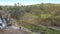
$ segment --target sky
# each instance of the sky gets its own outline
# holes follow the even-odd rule
[[[60,0],[0,0],[0,5],[14,5],[16,3],[20,3],[22,5],[30,5],[35,4],[46,3],[60,3]]]

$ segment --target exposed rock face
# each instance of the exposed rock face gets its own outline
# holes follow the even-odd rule
[[[2,30],[0,30],[0,34],[31,34],[23,29],[18,28],[20,27],[13,26],[9,26],[11,27],[6,27],[6,29]]]
[[[11,20],[11,16],[9,12],[9,11],[0,10],[0,18],[1,16],[4,20],[5,19],[7,25],[11,23],[10,20]]]
[[[8,14],[9,16],[8,11],[6,11],[0,10],[0,15],[3,15],[1,16],[6,17]]]

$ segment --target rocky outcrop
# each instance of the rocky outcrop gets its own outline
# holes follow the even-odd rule
[[[9,26],[11,27],[6,27],[4,30],[0,30],[0,34],[29,34],[31,33],[26,31],[22,28],[21,30],[19,27],[13,26]]]

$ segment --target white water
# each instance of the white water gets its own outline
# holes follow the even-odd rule
[[[2,29],[6,26],[6,22],[4,18],[2,22],[1,18],[0,17],[0,24],[2,24],[2,26],[0,25]]]

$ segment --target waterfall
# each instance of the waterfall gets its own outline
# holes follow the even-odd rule
[[[6,25],[6,21],[3,17],[2,20],[0,17],[0,27],[1,29],[5,28],[7,24]]]

